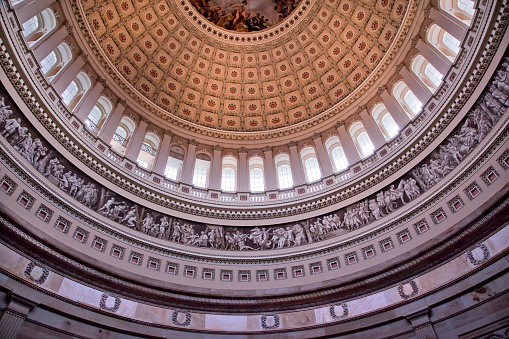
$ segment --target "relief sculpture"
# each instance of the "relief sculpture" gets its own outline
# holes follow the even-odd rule
[[[144,207],[122,197],[92,180],[50,146],[14,105],[4,88],[0,86],[0,134],[21,156],[49,181],[72,198],[106,218],[126,227],[163,240],[190,246],[232,251],[271,250],[299,246],[320,241],[353,231],[380,219],[388,215],[416,198],[436,184],[461,163],[486,136],[509,107],[509,58],[505,57],[483,93],[460,123],[446,139],[426,158],[395,182],[363,200],[340,209],[332,213],[298,222],[273,226],[245,227],[235,227],[205,224],[179,219]]]

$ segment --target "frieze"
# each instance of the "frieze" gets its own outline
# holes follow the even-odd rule
[[[430,155],[397,181],[387,186],[379,192],[335,212],[301,221],[277,226],[263,226],[250,228],[203,224],[181,219],[152,210],[126,199],[87,177],[46,142],[27,120],[7,95],[4,88],[0,92],[3,97],[0,120],[0,130],[3,137],[35,170],[69,196],[86,207],[123,226],[163,240],[201,248],[244,251],[249,250],[268,250],[294,247],[317,242],[346,234],[379,220],[404,206],[438,183],[458,166],[466,156],[470,154],[500,119],[509,105],[509,91],[501,85],[506,84],[509,89],[509,67],[505,57],[486,89],[456,128]],[[436,224],[446,218],[445,212],[441,211],[441,217],[432,213]],[[154,200],[152,195],[144,194],[143,199]],[[316,204],[314,208],[323,208],[322,204]],[[485,180],[489,179],[490,175],[484,174]],[[496,85],[503,89],[496,92]],[[497,173],[493,168],[490,173]],[[241,153],[248,150],[240,149]]]

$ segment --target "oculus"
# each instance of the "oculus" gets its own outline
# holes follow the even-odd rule
[[[190,3],[209,21],[222,28],[239,32],[249,32],[260,31],[271,27],[282,21],[292,13],[298,5],[301,0],[248,0],[233,2],[230,0],[190,0]]]

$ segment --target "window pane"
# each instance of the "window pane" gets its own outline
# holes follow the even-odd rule
[[[473,16],[473,15],[475,11],[475,5],[473,1],[471,0],[458,0],[457,3],[458,8]]]
[[[315,157],[310,157],[304,163],[307,175],[308,181],[311,182],[318,180],[321,178],[321,174],[317,158]]]
[[[404,100],[405,102],[413,113],[413,114],[417,114],[419,113],[422,106],[422,104],[410,89],[405,93]]]
[[[167,166],[165,170],[165,171],[164,175],[168,178],[176,181],[178,176],[178,169],[170,166]]]
[[[61,96],[63,100],[66,105],[69,105],[70,103],[77,94],[78,92],[78,87],[75,81],[72,81],[70,84],[62,94]]]
[[[264,185],[263,170],[260,168],[255,168],[250,170],[250,190],[254,192],[260,192],[264,191]]]
[[[23,23],[23,34],[25,37],[29,35],[35,31],[38,28],[39,24],[39,20],[37,16],[35,16]]]
[[[127,137],[127,133],[125,129],[119,126],[119,128],[118,126],[115,133],[121,137],[125,139]]]
[[[450,34],[447,32],[445,32],[443,36],[443,42],[446,47],[447,47],[457,55],[460,49],[460,41],[455,38]]]
[[[382,124],[389,137],[392,138],[398,133],[399,129],[392,117],[389,113],[387,113],[382,117],[381,122]]]
[[[348,162],[346,158],[346,156],[342,147],[340,146],[336,146],[331,152],[332,159],[335,167],[336,171],[340,171],[348,167]]]
[[[278,173],[278,177],[279,187],[281,189],[289,188],[293,186],[293,180],[291,171],[291,167],[288,165],[279,165],[277,169]]]
[[[233,168],[227,167],[228,168],[223,168],[222,173],[221,183],[221,187],[223,191],[235,191],[235,171]]]
[[[361,148],[361,152],[363,155],[365,157],[369,155],[374,152],[374,147],[366,131],[363,131],[358,135],[357,140],[358,143],[360,148]]]
[[[94,107],[88,116],[88,120],[89,120],[96,125],[97,125],[102,115],[102,113],[98,107],[96,106],[94,106]]]
[[[41,69],[44,74],[48,73],[48,72],[57,62],[57,60],[56,53],[53,51],[41,61]]]
[[[196,167],[194,171],[193,180],[193,185],[197,187],[206,188],[207,174],[207,169],[198,167]]]
[[[432,64],[428,62],[425,69],[425,74],[433,83],[437,88],[441,83],[443,78],[443,76]]]

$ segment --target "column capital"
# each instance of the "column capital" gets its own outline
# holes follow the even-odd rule
[[[416,35],[413,39],[412,37],[411,43],[412,47],[414,47],[415,48],[419,40],[421,40],[421,39],[420,35]]]
[[[339,128],[343,126],[345,126],[345,121],[342,120],[337,122],[336,121],[335,128]]]
[[[423,12],[425,16],[425,17],[429,17],[431,10],[433,7],[431,3],[429,3],[423,10]]]
[[[79,54],[85,63],[85,64],[88,63],[88,54],[87,54],[82,51]]]
[[[405,63],[404,62],[400,62],[402,63],[397,64],[395,68],[397,73],[401,72],[401,70],[405,67]]]
[[[263,152],[268,153],[266,152],[271,152],[273,151],[273,147],[268,145],[263,148]]]
[[[98,77],[97,80],[98,83],[101,84],[101,85],[104,89],[106,86],[106,79],[102,78],[103,77]]]
[[[214,145],[213,148],[214,151],[218,151],[222,152],[223,151],[223,147],[217,144],[218,145]]]
[[[238,153],[246,153],[249,151],[244,147],[242,147],[238,149]]]
[[[119,99],[118,102],[118,104],[124,107],[125,109],[127,106],[127,101],[124,99]]]
[[[150,122],[150,121],[147,117],[143,116],[141,116],[140,119],[140,121],[144,122],[148,125]]]
[[[188,141],[189,145],[197,146],[198,144],[198,142],[194,139],[192,139]]]
[[[174,133],[169,129],[168,129],[164,131],[164,134],[169,136],[172,137],[174,136]]]
[[[70,21],[65,21],[64,24],[66,28],[68,34],[71,35],[73,34],[73,27],[72,23],[68,22]]]
[[[377,94],[380,96],[383,92],[387,90],[387,86],[385,85],[381,85],[383,86],[378,87]]]
[[[314,133],[311,138],[313,139],[311,140],[321,139],[321,134],[319,133]]]
[[[298,145],[296,141],[290,141],[288,145],[288,147],[297,147],[297,145]]]
[[[357,112],[358,113],[360,113],[366,110],[367,110],[367,106],[365,105],[360,105],[359,107],[358,105]]]

